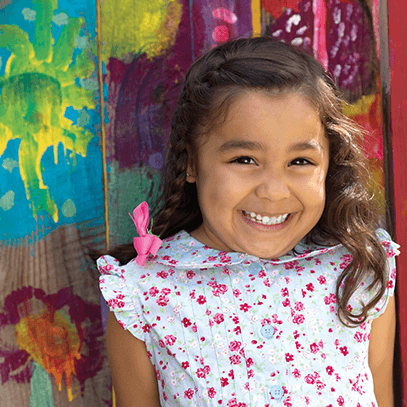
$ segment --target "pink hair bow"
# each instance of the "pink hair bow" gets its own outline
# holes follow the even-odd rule
[[[139,237],[134,237],[133,242],[134,247],[138,254],[136,258],[136,262],[141,266],[144,266],[148,255],[150,253],[155,256],[160,246],[161,246],[162,240],[156,236],[150,233],[147,233],[147,227],[149,223],[149,208],[147,202],[144,201],[134,209],[132,217],[129,212],[129,215],[135,223]]]

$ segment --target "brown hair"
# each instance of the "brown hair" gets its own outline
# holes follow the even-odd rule
[[[342,113],[340,92],[334,82],[313,57],[283,43],[265,37],[249,39],[239,39],[214,48],[194,63],[186,75],[179,99],[178,106],[173,117],[166,163],[162,177],[162,195],[151,231],[163,239],[182,230],[191,232],[203,222],[195,185],[185,182],[189,153],[193,154],[205,134],[209,132],[226,113],[228,107],[242,90],[257,90],[275,94],[283,94],[289,92],[299,92],[318,108],[330,147],[330,160],[326,183],[326,204],[322,217],[307,237],[312,242],[319,236],[336,240],[348,249],[353,259],[337,280],[338,316],[343,324],[358,325],[366,320],[368,310],[373,308],[384,294],[387,282],[386,265],[386,254],[375,232],[380,217],[367,188],[369,173],[367,162],[360,147],[361,131],[353,122]],[[367,274],[374,277],[369,289],[376,289],[376,295],[357,315],[346,309],[350,299]],[[131,244],[111,250],[110,254],[125,263],[137,255]]]

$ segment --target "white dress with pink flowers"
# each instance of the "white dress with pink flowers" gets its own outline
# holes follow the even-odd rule
[[[379,229],[377,233],[388,255],[389,280],[385,295],[370,313],[368,320],[357,328],[347,328],[340,323],[336,314],[335,282],[338,276],[352,258],[343,246],[324,247],[299,243],[294,254],[286,255],[278,259],[266,260],[246,254],[221,252],[203,245],[184,231],[164,240],[155,258],[149,257],[143,268],[133,260],[122,267],[116,259],[105,255],[98,260],[101,292],[122,326],[145,343],[151,361],[156,369],[162,406],[212,406],[245,407],[253,406],[372,407],[377,405],[374,395],[372,377],[368,364],[369,335],[372,321],[384,312],[389,298],[394,293],[395,277],[395,256],[399,254],[398,247],[384,230]],[[352,298],[350,306],[355,312],[375,294],[364,289],[370,284],[368,279]]]

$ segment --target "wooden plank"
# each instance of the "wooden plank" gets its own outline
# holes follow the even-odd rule
[[[395,231],[395,239],[401,246],[401,253],[397,260],[398,275],[397,290],[399,302],[398,307],[398,315],[400,330],[400,342],[402,374],[401,383],[395,383],[402,386],[404,396],[403,405],[406,405],[405,395],[407,391],[406,373],[407,369],[407,327],[403,322],[407,320],[407,249],[407,198],[407,185],[406,181],[407,165],[407,128],[405,120],[407,116],[407,100],[405,96],[407,91],[407,79],[406,75],[407,57],[407,44],[405,40],[407,33],[407,27],[404,20],[407,10],[407,3],[403,0],[393,0],[388,2],[388,34],[390,86],[390,125],[392,137],[393,179],[393,188]]]

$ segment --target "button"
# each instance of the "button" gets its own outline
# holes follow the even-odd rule
[[[268,339],[274,336],[275,331],[274,327],[269,324],[265,324],[260,330],[261,335],[265,338]]]
[[[256,263],[252,263],[249,267],[248,269],[251,274],[253,275],[257,274],[262,270],[262,266],[260,264]]]
[[[279,400],[283,398],[284,394],[284,390],[281,386],[277,385],[275,385],[270,388],[270,394],[275,400]]]

